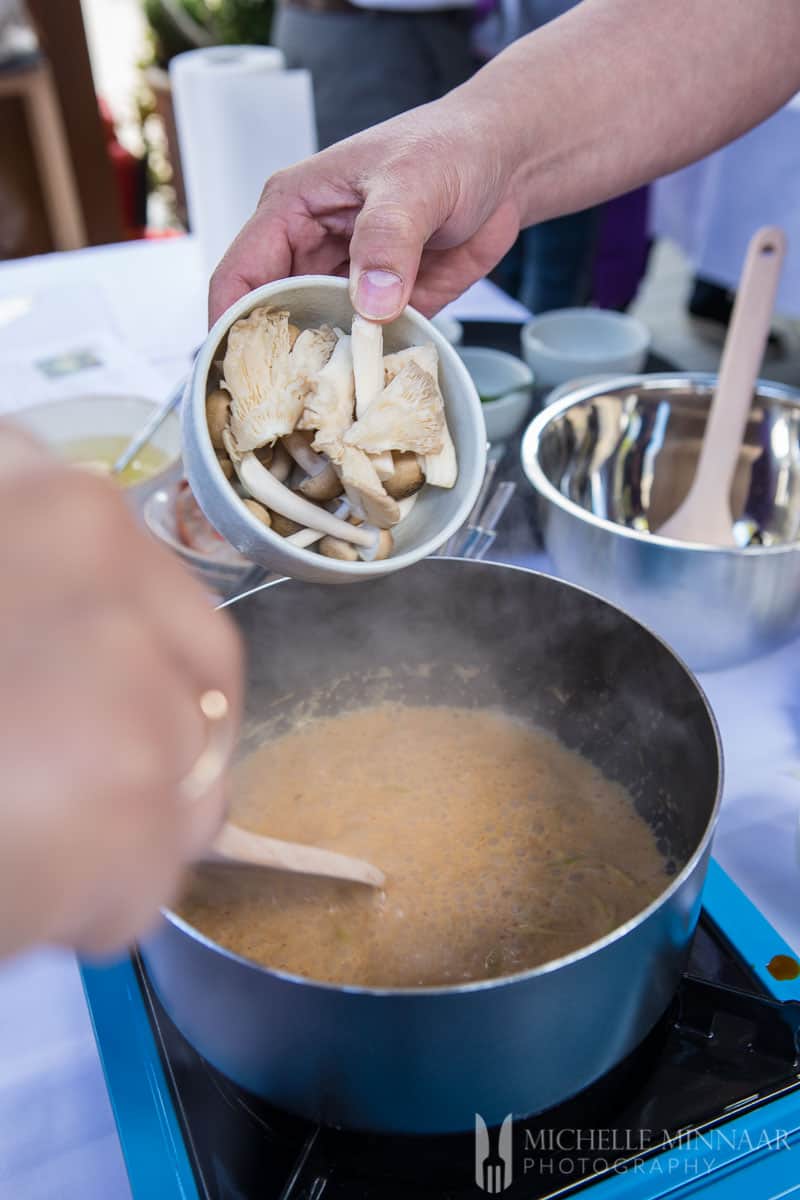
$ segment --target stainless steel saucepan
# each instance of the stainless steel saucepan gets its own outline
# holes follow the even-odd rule
[[[663,643],[627,615],[585,591],[533,572],[477,562],[436,559],[354,590],[316,587],[283,581],[266,586],[230,606],[248,647],[249,687],[242,753],[290,725],[313,691],[316,712],[340,712],[384,700],[501,707],[540,724],[628,788],[676,868],[670,885],[650,906],[613,933],[575,953],[510,977],[458,986],[387,990],[324,985],[256,965],[217,946],[171,912],[143,950],[147,971],[169,1015],[201,1054],[238,1084],[288,1110],[328,1124],[363,1130],[431,1133],[472,1129],[478,1111],[489,1124],[547,1109],[595,1081],[637,1046],[665,1011],[679,981],[697,919],[721,785],[720,745],[713,717],[694,678]]]

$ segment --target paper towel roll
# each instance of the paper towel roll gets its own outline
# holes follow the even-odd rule
[[[174,58],[170,66],[170,78],[191,227],[200,244],[209,275],[255,207],[266,179],[274,172],[296,162],[317,150],[311,79],[308,71],[285,71],[283,54],[275,48],[256,46],[219,46],[187,52]]]

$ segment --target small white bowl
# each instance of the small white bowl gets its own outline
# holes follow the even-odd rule
[[[9,418],[58,451],[59,446],[93,437],[131,437],[143,427],[159,406],[152,400],[137,396],[112,394],[90,394],[51,401],[20,410]],[[124,489],[124,495],[134,507],[140,508],[147,496],[178,475],[181,446],[180,422],[176,413],[171,413],[151,439],[153,446],[165,455],[165,465],[152,476]]]
[[[651,336],[648,327],[634,317],[613,311],[589,308],[570,308],[546,313],[532,319],[523,326],[521,336],[523,356],[534,372],[539,386],[552,387],[577,377],[598,374],[637,374],[643,369],[650,346]]]
[[[481,407],[488,439],[492,443],[504,441],[514,436],[524,424],[531,405],[534,376],[529,366],[512,354],[491,348],[475,347],[466,347],[459,350],[460,357],[466,366],[481,398]],[[499,395],[509,393],[496,400],[483,400],[484,396]]]
[[[295,546],[271,531],[246,510],[221,471],[208,434],[205,406],[209,371],[231,324],[265,302],[287,309],[300,328],[329,324],[349,330],[353,315],[346,280],[324,276],[306,276],[269,283],[241,298],[220,317],[198,353],[183,405],[183,452],[186,474],[199,505],[213,526],[245,557],[283,575],[318,583],[343,583],[363,581],[403,569],[432,553],[463,525],[477,497],[485,473],[486,439],[479,398],[468,372],[456,352],[428,319],[409,307],[383,331],[386,353],[414,344],[433,341],[439,354],[439,376],[449,427],[458,457],[458,478],[452,490],[424,486],[410,515],[395,528],[395,551],[388,559],[372,562],[343,562]]]

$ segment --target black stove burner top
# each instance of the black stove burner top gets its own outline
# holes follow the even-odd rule
[[[669,1012],[640,1047],[611,1073],[561,1107],[515,1123],[511,1134],[515,1178],[503,1196],[536,1200],[575,1188],[620,1168],[621,1162],[644,1157],[688,1131],[700,1129],[757,1105],[798,1084],[796,1006],[773,1002],[709,921],[703,918],[696,937],[689,969]],[[193,1164],[200,1193],[207,1200],[399,1200],[411,1197],[463,1200],[483,1194],[475,1182],[477,1170],[487,1191],[503,1178],[496,1134],[490,1144],[495,1147],[477,1167],[474,1134],[418,1137],[357,1134],[320,1127],[273,1108],[235,1086],[206,1063],[185,1040],[165,1014],[137,962],[140,979]]]

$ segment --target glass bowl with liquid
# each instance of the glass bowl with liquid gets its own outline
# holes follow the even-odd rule
[[[134,395],[96,394],[66,398],[27,408],[13,414],[12,419],[48,445],[67,461],[100,474],[107,474],[132,437],[143,427],[159,406],[155,401]],[[135,508],[140,509],[151,492],[180,476],[180,419],[173,411],[126,469],[114,478]]]

